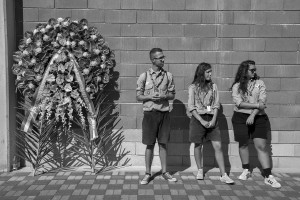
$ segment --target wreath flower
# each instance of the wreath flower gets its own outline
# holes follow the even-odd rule
[[[87,118],[84,113],[89,112],[89,103],[86,98],[93,99],[97,92],[101,92],[109,81],[111,74],[111,70],[115,62],[114,53],[108,46],[104,39],[95,27],[89,27],[87,19],[82,19],[79,21],[73,21],[69,18],[50,18],[47,23],[39,23],[34,30],[25,32],[24,37],[20,42],[18,49],[14,54],[14,63],[12,67],[12,71],[16,76],[15,86],[21,93],[25,97],[31,100],[36,113],[39,120],[48,120],[52,117],[61,122],[70,129],[75,110],[80,117],[82,124],[86,124]]]

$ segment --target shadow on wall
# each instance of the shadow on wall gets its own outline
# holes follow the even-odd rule
[[[182,148],[175,148],[171,150],[172,155],[181,156],[182,161],[182,165],[178,167],[178,162],[173,162],[175,163],[170,162],[169,165],[174,166],[172,165],[177,165],[177,170],[181,171],[191,167],[191,159],[194,159],[190,152],[191,144],[189,141],[189,123],[191,115],[187,110],[185,105],[179,99],[175,99],[173,103],[173,109],[171,112],[171,128],[176,134],[171,135],[171,143],[179,143]],[[227,119],[223,113],[223,109],[222,104],[219,111],[218,120],[219,126],[221,131],[222,143],[222,147],[224,154],[226,170],[228,172],[230,172],[231,166],[229,159],[228,150],[228,146],[230,142],[229,135]],[[204,173],[213,168],[218,166],[215,160],[214,150],[212,146],[210,141],[204,141],[203,150],[203,157]],[[177,134],[179,134],[183,137],[179,137]],[[173,137],[177,137],[176,139]]]
[[[97,98],[93,100],[95,106],[100,103],[99,110],[100,116],[98,116],[98,131],[99,137],[95,141],[94,148],[98,147],[98,153],[94,156],[98,158],[97,169],[98,172],[103,172],[109,170],[127,165],[130,160],[126,157],[129,152],[125,150],[122,146],[124,139],[122,128],[116,129],[116,125],[120,122],[117,106],[114,102],[119,99],[120,96],[118,90],[118,86],[117,81],[119,77],[119,72],[111,70],[112,77],[109,82],[105,87],[101,95],[101,98]],[[57,149],[56,153],[58,154],[64,152],[71,152],[73,153],[71,157],[69,156],[62,157],[61,163],[62,163],[60,167],[62,167],[70,169],[70,167],[81,166],[87,162],[77,162],[80,160],[84,160],[81,154],[76,154],[77,151],[74,151],[75,146],[83,146],[83,144],[78,141],[73,146],[67,145],[71,143],[72,137],[65,136],[60,143],[65,148]],[[78,133],[77,134],[81,135],[82,130],[79,130],[77,126]],[[85,148],[84,151],[88,152]]]
[[[23,1],[15,1],[15,12],[16,28],[16,32],[17,38],[16,36],[16,41],[21,41],[19,40],[23,38],[24,25],[23,24],[24,19],[23,21]],[[15,49],[19,48],[18,47],[18,43],[16,43],[16,45]]]
[[[23,38],[23,1],[14,1],[15,7],[15,32],[16,36],[15,40],[16,40],[14,48],[14,51],[18,49],[18,41]],[[10,112],[15,114],[15,107],[17,107],[17,103],[22,95],[20,92],[17,92],[17,94],[13,94],[16,96],[16,101],[14,105],[13,106],[14,111]],[[10,148],[11,155],[16,155],[16,147],[13,143],[12,145],[11,143]],[[15,134],[9,134],[10,136],[10,141],[22,142],[16,138]],[[21,159],[20,160],[19,167],[24,167],[27,165],[26,164],[25,160]],[[17,126],[15,121],[17,121],[14,119],[9,121],[14,122],[13,126],[15,131],[16,126]],[[15,76],[13,75],[9,77],[14,79],[13,82],[14,84],[15,82]],[[11,156],[11,160],[10,164],[12,162],[13,158],[13,156]]]
[[[174,159],[169,159],[168,165],[171,166],[175,166],[173,167],[177,170],[181,171],[191,166],[190,153],[190,147],[188,131],[189,127],[189,118],[187,115],[186,108],[184,104],[184,103],[177,99],[176,98],[173,102],[173,108],[171,112],[171,135],[170,142],[172,146],[176,147],[177,144],[181,148],[175,148],[169,149],[169,152],[171,152],[170,156],[174,155]]]
[[[115,128],[120,121],[119,116],[119,112],[117,106],[118,105],[114,103],[119,100],[120,96],[120,94],[118,88],[118,81],[120,74],[120,73],[116,71],[112,71],[112,78],[111,78],[109,83],[106,85],[105,90],[108,96],[106,102],[103,104],[107,104],[112,106],[111,110],[111,114],[108,116],[108,120],[111,119],[113,120],[109,123],[107,128],[111,133],[113,135],[112,140],[108,140],[105,145],[105,151],[108,151],[107,155],[105,155],[105,161],[107,166],[111,166],[111,168],[126,166],[129,162],[130,160],[131,159],[127,158],[127,154],[130,153],[130,152],[123,148],[122,144],[124,140],[124,136],[123,134],[122,127],[117,130]]]
[[[91,140],[89,130],[92,126],[82,125],[79,115],[74,115],[74,122],[70,131],[64,128],[61,122],[57,123],[53,120],[48,120],[53,123],[46,123],[49,127],[42,128],[44,123],[40,125],[40,123],[33,121],[36,126],[35,131],[29,132],[24,135],[21,129],[17,133],[20,141],[30,141],[23,139],[26,135],[27,138],[35,138],[29,142],[18,142],[18,148],[19,156],[31,163],[34,168],[34,175],[52,171],[53,172],[61,170],[73,170],[73,167],[85,166],[88,165],[94,173],[102,172],[127,165],[130,160],[126,157],[129,152],[124,149],[122,145],[124,138],[122,134],[122,128],[116,129],[116,125],[120,122],[119,113],[116,109],[115,101],[120,97],[117,90],[117,81],[120,73],[111,70],[113,77],[103,91],[99,92],[93,101],[96,112],[96,126],[99,137],[95,140]],[[19,126],[24,121],[25,117],[24,113],[25,107],[19,114]],[[83,115],[87,115],[87,111],[83,110]],[[34,156],[30,156],[32,152],[37,152]]]

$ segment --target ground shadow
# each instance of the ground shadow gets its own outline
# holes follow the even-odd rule
[[[115,128],[120,121],[119,116],[119,112],[115,103],[120,97],[120,93],[118,89],[118,81],[120,74],[116,71],[112,71],[112,76],[109,83],[105,86],[106,91],[107,99],[105,103],[106,105],[111,106],[112,111],[110,115],[105,119],[107,120],[111,120],[107,127],[113,137],[112,136],[112,140],[107,140],[107,141],[104,147],[106,151],[108,151],[104,158],[105,165],[112,165],[111,169],[116,167],[120,167],[125,166],[129,163],[129,159],[127,158],[123,160],[129,152],[122,148],[122,143],[124,140],[124,136],[122,135],[123,131],[122,132],[122,127],[116,130]],[[109,169],[109,168],[106,169],[102,171],[105,171]]]

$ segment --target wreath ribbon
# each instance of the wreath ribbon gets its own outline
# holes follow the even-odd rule
[[[80,91],[83,99],[88,109],[88,116],[87,116],[90,134],[90,140],[95,140],[98,136],[96,124],[96,114],[95,109],[93,103],[90,99],[85,89],[85,82],[83,77],[79,70],[79,66],[74,56],[68,51],[69,56],[71,60],[74,64],[73,70],[75,74],[76,79],[78,82]],[[35,120],[38,114],[37,109],[43,93],[47,79],[48,76],[51,69],[51,65],[53,64],[54,60],[58,57],[61,52],[61,50],[59,50],[51,59],[47,67],[40,85],[35,98],[33,100],[31,104],[31,108],[29,110],[25,115],[25,119],[22,123],[21,128],[24,132],[31,132],[32,124],[31,125],[32,120]]]
[[[93,103],[88,96],[88,95],[85,89],[85,82],[83,77],[79,70],[80,67],[79,66],[74,56],[74,55],[69,52],[70,59],[72,60],[74,64],[74,68],[73,69],[77,80],[79,85],[79,89],[86,104],[88,108],[88,117],[87,115],[89,125],[90,135],[90,139],[93,140],[97,138],[98,136],[96,124],[96,114],[95,109]]]
[[[52,65],[54,60],[57,59],[58,55],[58,53],[57,53],[51,58],[50,62],[49,62],[40,85],[38,90],[36,94],[31,103],[31,107],[27,113],[25,114],[25,118],[23,122],[22,121],[21,130],[23,130],[25,132],[31,132],[31,130],[32,126],[31,121],[36,119],[38,112],[37,114],[37,109],[39,102],[39,101],[42,97],[42,95],[46,82],[47,77],[51,69],[51,65]]]

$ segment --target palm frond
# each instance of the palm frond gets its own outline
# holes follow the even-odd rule
[[[16,134],[17,140],[18,156],[31,163],[34,169],[34,175],[39,172],[43,171],[48,171],[48,168],[54,167],[56,163],[50,154],[53,150],[53,146],[51,145],[53,142],[57,133],[55,129],[56,122],[54,120],[50,120],[46,122],[44,121],[32,121],[31,124],[32,127],[31,130],[26,132],[21,129],[22,122],[24,121],[26,116],[24,113],[29,112],[29,105],[26,101],[25,103],[19,103],[19,107],[17,110],[16,119],[17,117],[17,125]]]

